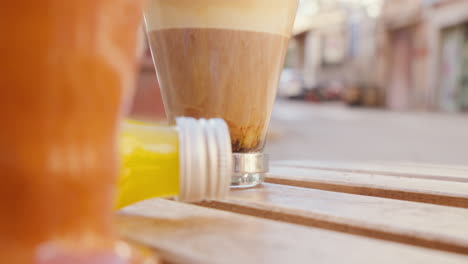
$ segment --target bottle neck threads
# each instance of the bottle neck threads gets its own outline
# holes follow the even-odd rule
[[[180,192],[177,200],[188,202],[193,202],[205,200],[222,199],[227,196],[231,182],[231,178],[233,170],[231,142],[228,127],[224,120],[220,119],[202,119],[198,120],[191,118],[181,117],[176,119],[177,127],[179,134],[180,184]]]

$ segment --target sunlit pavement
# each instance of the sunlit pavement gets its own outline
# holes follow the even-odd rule
[[[270,137],[266,151],[270,154],[272,160],[285,159],[305,159],[339,161],[394,161],[448,164],[468,165],[468,115],[458,115],[438,113],[411,113],[395,112],[362,108],[349,108],[340,104],[317,104],[279,100],[275,107],[272,120]]]

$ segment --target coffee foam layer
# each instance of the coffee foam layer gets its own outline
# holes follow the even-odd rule
[[[291,33],[297,8],[297,0],[150,0],[145,11],[145,19],[148,31],[175,28],[210,28],[253,31],[279,34],[289,37]]]

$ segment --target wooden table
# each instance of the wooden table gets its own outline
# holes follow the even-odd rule
[[[167,263],[238,263],[243,264],[266,263],[456,263],[468,263],[468,167],[457,167],[426,165],[377,163],[369,164],[313,162],[309,161],[283,161],[274,163],[264,185],[253,189],[233,190],[228,199],[194,205],[159,199],[145,201],[124,209],[118,214],[117,221],[122,236],[130,240],[154,248]]]

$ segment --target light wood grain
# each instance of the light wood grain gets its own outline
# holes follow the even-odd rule
[[[324,230],[279,222],[173,202],[164,200],[150,200],[132,206],[123,210],[117,218],[117,222],[120,232],[124,237],[155,248],[160,252],[165,260],[171,263],[230,263],[237,264],[269,263],[385,263],[468,263],[466,256],[421,248]]]
[[[341,193],[272,184],[264,184],[261,188],[232,191],[228,200],[207,203],[203,203],[204,206],[298,224],[333,230],[426,247],[460,253],[468,254],[468,210],[466,209],[404,201]]]
[[[267,182],[301,187],[372,196],[427,203],[457,207],[468,208],[468,183],[461,172],[453,170],[446,176],[440,171],[431,175],[424,173],[419,174],[406,170],[405,174],[400,170],[399,174],[390,172],[384,172],[372,170],[366,171],[363,169],[358,172],[358,167],[350,169],[346,169],[347,167],[318,166],[317,164],[309,166],[305,163],[300,163],[289,162],[285,163],[275,163],[278,165],[272,166],[266,180]]]
[[[374,162],[370,163],[354,162],[340,162],[318,161],[274,161],[273,165],[290,167],[303,168],[337,171],[344,172],[368,173],[411,178],[433,179],[437,180],[461,182],[468,182],[468,166],[441,165],[439,164],[422,164],[407,162]]]

